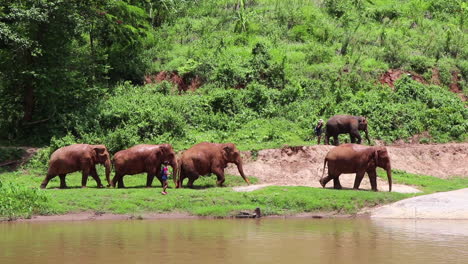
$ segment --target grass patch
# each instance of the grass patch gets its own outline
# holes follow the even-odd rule
[[[430,193],[439,192],[450,191],[464,188],[468,188],[468,178],[455,177],[446,179],[423,175],[413,174],[398,170],[392,170],[392,178],[394,183],[409,185],[413,185],[422,190],[426,194]],[[378,176],[383,179],[387,179],[385,171],[380,171]]]
[[[28,217],[33,214],[61,214],[86,211],[138,215],[149,212],[163,213],[168,212],[186,212],[194,215],[205,216],[217,216],[221,217],[233,215],[240,210],[252,210],[259,206],[265,215],[285,215],[306,212],[322,212],[331,211],[350,214],[358,212],[361,208],[370,207],[393,202],[421,194],[406,194],[391,192],[381,192],[325,189],[306,187],[291,187],[272,186],[251,192],[234,192],[231,187],[245,184],[240,176],[227,175],[226,180],[227,187],[215,187],[216,176],[202,177],[195,182],[196,189],[175,189],[171,180],[167,196],[160,195],[161,188],[158,181],[153,183],[154,188],[145,188],[146,178],[144,174],[125,177],[126,189],[115,189],[111,188],[97,189],[94,180],[88,181],[88,188],[84,189],[80,188],[81,177],[79,173],[74,173],[67,176],[67,183],[70,188],[63,190],[57,189],[59,185],[59,180],[55,179],[50,182],[46,191],[37,189],[44,176],[32,173],[11,172],[0,174],[0,181],[11,189],[15,189],[17,194],[8,196],[10,200],[21,207],[12,207],[10,211],[18,211],[13,214],[5,211],[0,211],[0,216]],[[411,184],[423,190],[425,194],[440,191],[446,191],[468,187],[468,179],[461,178],[445,179],[394,171],[394,183]],[[259,182],[256,178],[250,178],[253,183]],[[5,202],[4,194],[0,199]]]
[[[20,218],[29,218],[35,214],[48,214],[48,198],[45,194],[34,188],[30,188],[10,182],[3,183],[0,179],[0,220],[3,218],[9,220]]]

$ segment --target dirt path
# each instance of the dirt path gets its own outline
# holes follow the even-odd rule
[[[259,178],[262,184],[321,187],[319,181],[323,171],[323,161],[326,154],[333,146],[317,145],[319,146],[290,147],[279,149],[268,149],[259,151],[255,158],[251,152],[244,152],[244,172],[249,175]],[[455,176],[468,177],[468,143],[452,143],[446,144],[424,145],[412,144],[392,146],[387,146],[391,160],[393,169],[402,170],[412,173],[418,174],[429,175],[442,178],[447,178]],[[354,174],[346,174],[339,177],[343,187],[352,188],[354,181]],[[394,184],[393,190],[399,192],[418,192],[418,190],[409,186]],[[378,179],[378,190],[383,191],[388,190],[388,185],[386,180]],[[227,173],[231,174],[238,175],[237,168],[232,164],[227,168]],[[369,177],[365,177],[361,185],[362,189],[370,189]],[[326,187],[332,187],[331,182]]]
[[[0,147],[1,148],[7,148],[20,149],[24,152],[21,158],[16,160],[10,160],[0,161],[0,167],[9,167],[9,169],[15,169],[29,161],[34,154],[39,150],[39,148],[31,147]]]

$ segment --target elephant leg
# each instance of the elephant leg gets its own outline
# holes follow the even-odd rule
[[[153,178],[154,180],[155,175],[151,173],[147,173],[147,180],[146,187],[149,188],[152,186]]]
[[[90,174],[96,182],[97,183],[97,187],[100,188],[104,188],[104,186],[103,186],[101,181],[98,175],[95,167],[91,169]]]
[[[41,184],[40,187],[41,189],[45,189],[47,185],[50,180],[57,176],[58,175],[47,174],[45,178]]]
[[[337,175],[337,176],[333,178],[334,189],[342,189],[341,183],[340,183],[339,179],[339,175]]]
[[[367,171],[370,181],[371,185],[371,189],[374,191],[378,191],[377,186],[377,176],[375,168],[373,169],[371,169]]]
[[[116,172],[111,182],[111,186],[114,187],[115,187],[117,182],[118,182],[119,177],[120,179],[120,174],[119,176]]]
[[[327,176],[323,178],[319,180],[321,181],[319,181],[322,187],[325,188],[326,184],[331,180],[333,179],[334,181],[335,176],[333,174],[329,173],[328,176]]]
[[[65,178],[66,174],[61,174],[59,175],[60,181],[60,189],[64,189],[67,188],[66,182]]]
[[[353,188],[357,190],[358,188],[359,190],[359,187],[365,174],[365,171],[358,171],[356,174],[356,175]]]
[[[329,142],[330,136],[326,134],[324,139],[324,143],[325,145],[329,145]]]
[[[193,184],[195,180],[199,178],[199,175],[194,173],[192,175],[191,173],[188,177],[189,181],[188,182],[187,187],[192,188],[193,188]]]
[[[162,177],[154,176],[154,178],[157,178],[161,184],[162,187],[164,187],[164,180],[163,182]],[[167,180],[166,183],[167,185]]]
[[[361,138],[360,134],[358,130],[351,130],[350,135],[351,139],[351,143],[355,143],[355,142],[357,138],[357,144],[361,144],[362,139]]]
[[[90,173],[90,169],[88,168],[84,168],[82,171],[82,188],[86,188],[88,177]]]
[[[200,175],[195,171],[193,170],[185,170],[184,174],[184,178],[188,178],[189,179],[187,185],[188,188],[193,188],[193,185],[194,181],[198,179]],[[181,186],[182,184],[183,178],[181,178]]]
[[[185,179],[186,178],[184,173],[182,172],[180,172],[179,179],[178,179],[176,188],[183,188],[183,182]]]
[[[339,144],[339,139],[338,135],[337,135],[333,136],[333,138],[334,142],[333,142],[335,146],[338,146]]]
[[[214,168],[216,169],[212,169],[212,171],[217,177],[217,185],[221,187],[225,181],[224,170],[222,169]]]
[[[188,188],[193,188],[193,184],[195,180],[194,178],[190,177],[189,178],[187,185]]]
[[[125,188],[125,186],[123,180],[123,176],[121,176],[118,181],[118,188]]]

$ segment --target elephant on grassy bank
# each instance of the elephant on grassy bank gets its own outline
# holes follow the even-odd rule
[[[145,144],[136,145],[128,149],[117,152],[114,156],[113,161],[115,175],[111,182],[111,184],[114,188],[117,182],[118,188],[124,188],[123,176],[128,175],[132,175],[147,172],[147,178],[146,187],[151,187],[154,177],[157,177],[163,186],[162,178],[160,174],[161,166],[166,161],[172,168],[175,176],[177,172],[177,162],[175,152],[170,144],[151,145]]]
[[[98,187],[100,188],[104,187],[97,173],[95,165],[98,164],[103,164],[105,168],[106,179],[109,185],[111,184],[110,179],[110,166],[111,168],[110,157],[107,148],[103,145],[74,144],[69,146],[63,147],[58,149],[51,155],[47,174],[40,187],[44,189],[50,180],[56,176],[59,176],[60,180],[60,188],[67,188],[65,178],[66,174],[78,171],[82,171],[82,188],[86,187],[88,176],[91,175],[96,182]]]
[[[355,143],[357,138],[357,143],[361,145],[361,137],[359,131],[364,131],[369,145],[370,143],[367,126],[367,121],[365,117],[358,116],[344,115],[335,115],[328,120],[326,124],[325,137],[325,145],[328,145],[330,137],[333,137],[333,141],[334,145],[339,145],[339,141],[338,137],[340,133],[341,134],[349,133],[350,137],[351,143]]]
[[[213,173],[217,176],[217,185],[221,187],[225,180],[224,174],[224,170],[227,166],[228,163],[232,163],[236,164],[239,172],[242,177],[248,184],[250,183],[243,171],[241,155],[239,151],[233,143],[227,143],[223,144],[203,142],[193,146],[182,154],[181,158],[179,160],[180,174],[177,180],[176,187],[181,188],[185,178],[189,179],[187,186],[192,189],[194,181],[201,176]]]
[[[377,180],[376,167],[380,167],[386,170],[389,184],[389,190],[391,193],[392,185],[392,177],[390,159],[386,148],[382,146],[366,146],[355,144],[344,144],[331,149],[327,154],[324,163],[323,173],[325,173],[326,164],[328,163],[328,176],[320,178],[320,184],[324,187],[331,180],[333,180],[335,190],[336,189],[341,189],[342,187],[339,180],[339,176],[343,173],[356,173],[356,176],[353,189],[358,189],[365,174],[367,171],[370,181],[372,190],[377,192]]]

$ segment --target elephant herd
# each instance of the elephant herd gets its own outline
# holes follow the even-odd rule
[[[87,179],[90,174],[100,188],[104,187],[96,172],[96,164],[104,164],[108,186],[124,188],[123,176],[143,173],[147,173],[146,187],[150,187],[155,177],[163,184],[162,177],[159,172],[162,164],[167,163],[173,168],[174,182],[177,188],[182,187],[183,179],[188,178],[188,187],[192,188],[194,182],[199,176],[214,173],[217,177],[217,184],[221,185],[225,182],[224,170],[229,162],[237,165],[240,174],[246,182],[250,183],[243,170],[240,152],[233,143],[222,144],[202,142],[187,150],[177,159],[175,152],[170,144],[151,145],[145,144],[136,145],[128,149],[117,152],[111,161],[107,148],[103,145],[76,144],[60,148],[51,155],[47,174],[40,187],[45,188],[50,180],[56,176],[60,176],[60,188],[66,188],[65,175],[77,171],[82,171],[82,187],[86,187]],[[111,163],[113,164],[115,175],[111,181],[110,177]]]
[[[47,174],[40,187],[44,189],[52,178],[59,176],[60,180],[60,188],[67,188],[65,178],[66,174],[78,171],[82,172],[82,187],[86,187],[88,176],[91,175],[99,188],[104,188],[96,170],[96,164],[104,165],[108,187],[124,188],[123,176],[143,173],[147,174],[146,187],[150,187],[155,177],[164,185],[160,172],[161,164],[169,164],[173,170],[173,178],[176,188],[181,188],[184,180],[188,178],[187,187],[192,188],[195,180],[204,175],[212,173],[217,176],[217,185],[222,186],[225,180],[224,171],[228,163],[234,163],[245,182],[250,183],[243,170],[243,166],[240,152],[233,143],[217,143],[201,142],[184,151],[178,159],[174,150],[170,144],[151,145],[142,144],[117,152],[111,161],[110,155],[105,145],[76,144],[60,148],[51,155]],[[335,146],[339,144],[338,135],[342,133],[349,133],[353,143],[338,146],[330,150],[327,154],[324,161],[324,171],[328,162],[328,176],[320,178],[320,183],[323,187],[333,179],[334,189],[341,189],[339,177],[342,173],[356,173],[354,188],[358,189],[366,172],[369,176],[372,190],[377,192],[377,182],[376,167],[380,167],[386,170],[389,183],[389,192],[392,186],[390,158],[385,147],[379,147],[359,145],[362,141],[358,131],[363,129],[369,142],[366,118],[340,115],[332,117],[327,123],[325,141],[328,145],[329,137],[333,137]],[[111,163],[115,174],[112,181],[110,177]],[[354,144],[356,138],[359,144]]]

